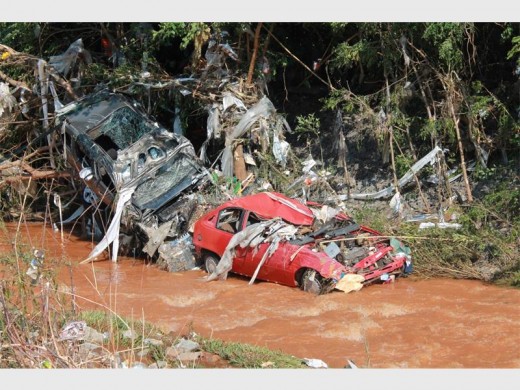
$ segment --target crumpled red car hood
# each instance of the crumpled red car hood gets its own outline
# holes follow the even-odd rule
[[[273,192],[265,192],[236,199],[225,203],[226,207],[234,205],[252,211],[260,217],[268,219],[279,217],[288,222],[295,225],[312,225],[314,218],[312,211],[306,206],[294,199],[289,198],[279,193]]]

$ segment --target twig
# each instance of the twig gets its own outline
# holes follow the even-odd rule
[[[441,79],[441,81],[445,90],[448,105],[454,124],[458,147],[460,155],[461,169],[463,174],[463,178],[467,195],[467,199],[468,203],[473,203],[473,198],[467,172],[466,163],[464,153],[464,151],[459,123],[460,123],[460,119],[457,115],[455,111],[454,102],[454,96],[457,95],[454,78],[451,73],[445,80]]]
[[[276,38],[276,36],[264,26],[265,27],[263,27],[274,40],[294,59],[307,70],[313,75],[326,85],[333,91],[337,90],[330,84],[318,75],[310,68],[303,62],[297,57],[285,46]]]

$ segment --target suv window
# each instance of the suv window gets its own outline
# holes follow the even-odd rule
[[[150,132],[155,128],[152,123],[148,121],[141,115],[137,113],[128,107],[122,107],[113,113],[99,128],[96,132],[99,133],[98,137],[105,135],[120,149],[125,149],[140,139],[145,134]]]

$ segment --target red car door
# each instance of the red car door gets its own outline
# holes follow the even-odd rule
[[[284,249],[284,243],[279,243],[278,247],[270,257],[266,258],[259,270],[256,279],[274,282],[281,283],[288,279],[287,273],[284,266],[284,255],[286,251]],[[271,244],[272,243],[261,243],[255,248],[246,247],[247,251],[243,264],[243,275],[252,276],[258,267]],[[247,227],[251,224],[261,222],[254,213],[249,212],[245,217],[246,225]]]
[[[295,273],[296,269],[294,264],[290,261],[291,255],[299,248],[286,242],[280,242],[277,248],[261,267],[258,274],[257,279],[264,280],[291,286],[295,285]],[[251,252],[247,255],[252,257],[252,262],[254,265],[254,271],[271,244],[269,243],[264,243],[259,246],[258,252],[253,257]],[[248,261],[248,257],[246,255],[246,261]]]
[[[221,210],[217,216],[215,228],[216,227],[213,239],[218,242],[225,243],[225,247],[234,235],[243,229],[246,211],[240,208],[230,207]],[[247,275],[244,266],[245,259],[247,252],[247,248],[242,248],[238,245],[235,249],[235,257],[234,255],[232,270],[237,273]],[[218,254],[221,256],[223,252]]]

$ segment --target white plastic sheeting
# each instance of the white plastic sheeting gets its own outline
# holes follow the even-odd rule
[[[272,147],[273,154],[278,163],[283,167],[284,169],[287,163],[287,156],[290,148],[290,144],[286,141],[279,138],[277,131],[275,131],[273,137],[273,149]]]
[[[259,245],[263,243],[270,243],[270,244],[259,263],[249,283],[252,284],[256,278],[260,269],[267,259],[274,254],[278,247],[279,243],[294,237],[298,228],[294,225],[288,224],[279,218],[273,219],[254,224],[247,227],[233,236],[229,242],[214,272],[207,277],[206,281],[211,281],[217,279],[226,279],[228,272],[232,269],[233,261],[237,247],[244,248],[248,247],[253,248],[253,256],[255,255]]]
[[[135,187],[124,187],[119,192],[119,197],[117,201],[115,213],[104,237],[96,246],[82,263],[91,261],[102,252],[112,243],[112,261],[116,263],[119,246],[119,239],[120,223],[123,211],[135,190]]]
[[[223,112],[224,112],[229,108],[233,106],[235,106],[237,109],[246,111],[247,109],[243,102],[235,96],[229,92],[224,92],[223,95]]]
[[[276,251],[278,248],[280,243],[294,237],[298,229],[296,226],[287,224],[283,221],[279,220],[269,227],[268,231],[266,232],[267,236],[262,242],[269,243],[270,244],[259,263],[249,283],[249,285],[253,284],[256,279],[261,268],[267,259],[271,257]]]
[[[220,118],[221,114],[220,109],[218,103],[213,103],[208,111],[207,126],[207,134],[206,139],[202,145],[200,151],[199,157],[202,161],[206,161],[206,152],[207,146],[209,142],[212,138],[219,139],[221,134],[221,129]]]
[[[271,101],[265,96],[253,106],[244,114],[235,128],[228,136],[226,140],[226,144],[222,158],[222,171],[225,176],[232,177],[234,165],[233,162],[233,145],[234,141],[243,135],[261,118],[266,118],[277,113]]]
[[[320,359],[310,358],[304,358],[303,361],[306,365],[312,368],[328,368],[328,367],[327,363],[326,363]]]
[[[459,229],[463,226],[462,225],[457,223],[451,223],[441,222],[437,223],[429,222],[424,222],[419,225],[419,230],[430,228],[439,228],[444,229],[448,228]]]
[[[206,281],[211,281],[217,279],[217,278],[226,280],[228,272],[232,269],[233,261],[235,254],[235,248],[240,245],[243,248],[255,242],[255,246],[258,245],[254,239],[262,234],[265,228],[274,222],[270,221],[267,221],[251,225],[234,235],[229,242],[214,272],[207,277]]]

